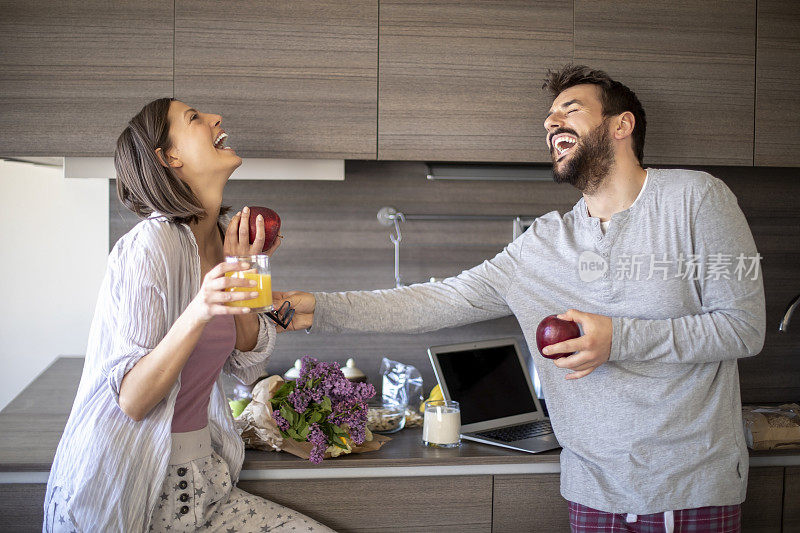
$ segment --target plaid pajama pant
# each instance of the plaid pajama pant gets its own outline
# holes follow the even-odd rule
[[[606,532],[611,533],[664,533],[740,533],[740,505],[705,507],[670,511],[645,515],[634,515],[622,513],[609,513],[591,508],[574,502],[569,502],[569,519],[572,533]]]

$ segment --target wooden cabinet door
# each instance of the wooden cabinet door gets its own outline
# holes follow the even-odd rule
[[[232,2],[209,0],[175,0],[175,94],[177,98],[202,111],[220,114],[231,144],[242,157],[375,159],[377,122],[377,0],[349,0],[345,2],[317,0],[290,2],[251,0]]]
[[[644,152],[645,164],[665,164],[753,165],[754,80],[755,60],[755,0],[719,3],[709,0],[679,0],[667,2],[660,0],[575,0],[575,62],[604,70],[613,78],[630,87],[639,97],[648,116]]]
[[[570,530],[568,503],[560,494],[560,474],[528,474],[526,475],[494,475],[492,533],[513,533],[521,531],[550,533]]]
[[[0,515],[2,522],[0,529],[5,532],[36,532],[42,530],[44,514],[44,501],[46,490],[46,484],[22,483],[0,483]]]
[[[784,467],[756,467],[749,470],[748,482],[746,498],[741,507],[742,527],[742,532],[763,533],[781,533],[781,522]]]
[[[475,0],[382,0],[380,4],[380,81],[379,85],[378,160],[437,160],[525,162],[550,161],[546,148],[543,120],[552,100],[541,88],[546,70],[570,62],[572,55],[572,2],[543,0],[490,2]]]
[[[49,0],[0,0],[0,123],[0,156],[108,156],[113,154],[117,139],[129,120],[150,100],[172,96],[173,3],[156,0],[87,0],[79,2],[61,2]]]
[[[783,533],[800,532],[800,466],[785,467],[785,477],[783,507]]]
[[[756,91],[755,166],[800,166],[800,101],[797,96],[800,83],[800,33],[797,29],[800,25],[800,3],[774,0],[759,0],[757,23]]]
[[[240,481],[237,486],[243,490],[301,512],[339,532],[388,533],[430,532],[475,533],[492,531],[492,477],[488,475],[476,476],[440,476],[302,480]]]

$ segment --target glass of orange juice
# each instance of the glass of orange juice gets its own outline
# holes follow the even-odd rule
[[[271,277],[269,258],[266,254],[257,254],[241,256],[227,256],[225,259],[227,263],[249,263],[250,269],[225,273],[225,277],[242,278],[256,281],[256,287],[237,287],[229,288],[228,291],[234,292],[258,292],[258,296],[252,299],[240,300],[226,303],[226,305],[236,307],[248,307],[254,312],[274,311],[272,298]]]

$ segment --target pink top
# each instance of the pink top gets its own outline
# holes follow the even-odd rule
[[[236,340],[236,330],[233,315],[215,315],[205,327],[197,344],[181,372],[180,387],[176,400],[171,429],[172,433],[179,433],[200,430],[208,424],[208,409],[211,391],[226,361],[234,349]]]

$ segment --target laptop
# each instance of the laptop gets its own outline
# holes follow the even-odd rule
[[[548,418],[544,416],[540,403],[536,395],[528,368],[515,338],[490,340],[430,347],[428,353],[437,379],[445,399],[458,401],[461,409],[461,435],[464,439],[531,453],[538,453],[559,447]]]

